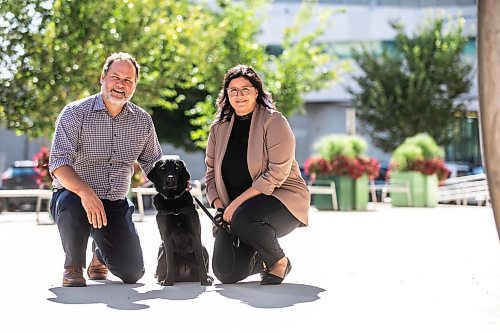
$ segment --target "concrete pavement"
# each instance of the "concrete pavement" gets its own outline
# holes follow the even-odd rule
[[[146,329],[154,331],[251,332],[261,331],[270,332],[303,331],[326,332],[500,332],[500,249],[491,208],[443,206],[436,208],[393,208],[380,204],[365,212],[321,212],[311,209],[309,227],[298,229],[280,241],[286,253],[291,259],[294,268],[281,286],[260,286],[258,274],[236,285],[223,285],[218,282],[212,287],[203,287],[196,283],[183,283],[170,287],[158,286],[153,278],[159,237],[153,211],[148,214],[144,222],[136,223],[142,242],[146,266],[146,275],[136,285],[124,285],[114,276],[103,282],[88,281],[88,288],[62,288],[61,283],[64,258],[56,225],[36,225],[34,213],[0,213],[0,248],[1,258],[0,289],[0,332],[40,331],[45,332],[135,332]],[[210,253],[213,245],[210,221],[201,213],[203,230],[203,240]],[[43,215],[42,220],[48,221],[48,215]],[[89,247],[88,262],[91,256]]]

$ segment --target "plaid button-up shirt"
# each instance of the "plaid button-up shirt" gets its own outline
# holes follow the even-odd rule
[[[125,198],[129,190],[133,171],[133,163],[137,160],[146,174],[154,167],[154,163],[161,159],[162,153],[151,117],[144,110],[130,102],[126,103],[122,111],[115,117],[110,116],[100,93],[71,103],[65,107],[57,118],[55,133],[50,153],[49,170],[53,176],[54,170],[63,165],[70,165],[75,171],[95,192],[102,199],[116,200]],[[55,177],[52,186],[59,189],[63,187]]]

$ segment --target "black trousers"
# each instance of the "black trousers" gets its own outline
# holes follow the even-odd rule
[[[263,268],[262,261],[270,268],[285,255],[277,239],[288,234],[300,225],[300,221],[294,217],[282,203],[275,197],[261,194],[246,201],[234,212],[231,223],[231,230],[240,240],[240,247],[235,247],[231,236],[223,230],[219,230],[216,235],[212,263],[213,273],[223,283],[235,283],[244,279],[251,275],[262,272]]]
[[[118,277],[125,283],[135,283],[143,276],[145,271],[142,251],[138,235],[131,217],[135,206],[127,199],[114,201],[102,200],[108,222],[106,226],[100,229],[94,228],[88,221],[86,213],[82,206],[80,197],[70,191],[64,189],[54,192],[51,202],[51,213],[58,227],[65,255],[64,267],[75,266],[86,267],[86,252],[89,235],[94,239],[96,257],[109,268],[111,273]]]

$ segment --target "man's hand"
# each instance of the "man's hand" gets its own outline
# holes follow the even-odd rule
[[[64,187],[76,194],[81,198],[81,202],[84,209],[86,211],[89,223],[93,225],[94,228],[101,228],[107,225],[107,220],[103,205],[101,200],[89,186],[79,177],[71,166],[67,165],[64,165],[54,170],[54,174]]]
[[[107,220],[103,204],[99,197],[91,190],[80,194],[82,205],[86,212],[89,223],[93,225],[93,227],[99,229],[107,225]]]

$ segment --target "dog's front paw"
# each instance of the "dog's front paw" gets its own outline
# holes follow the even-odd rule
[[[159,284],[163,286],[173,286],[173,281],[161,280],[163,281],[159,281]]]
[[[202,280],[201,283],[201,285],[206,286],[211,286],[214,280],[214,278],[210,276],[207,276],[206,280]]]

